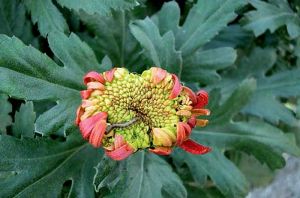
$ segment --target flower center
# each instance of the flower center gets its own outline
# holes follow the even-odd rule
[[[85,112],[81,117],[82,120],[90,116],[98,114],[100,112],[108,112],[107,123],[113,126],[105,135],[103,141],[103,147],[109,147],[114,141],[114,135],[119,134],[123,136],[128,143],[136,149],[152,147],[151,143],[152,141],[150,133],[152,128],[165,128],[172,132],[176,138],[176,129],[177,123],[182,121],[186,122],[190,116],[189,113],[192,109],[191,102],[188,96],[185,92],[181,92],[179,96],[173,99],[170,99],[170,93],[174,85],[174,83],[170,74],[159,83],[152,82],[151,77],[151,71],[147,70],[140,75],[131,73],[124,69],[119,68],[115,71],[113,80],[110,82],[106,81],[104,85],[106,89],[100,90],[94,90],[91,94],[89,98],[85,100],[85,104],[90,104],[85,108]],[[184,112],[188,115],[181,115],[177,112]]]

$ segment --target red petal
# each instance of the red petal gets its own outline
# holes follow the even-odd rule
[[[197,102],[197,96],[196,95],[190,88],[183,86],[183,91],[187,93],[188,96],[192,102],[192,105],[195,105]]]
[[[87,86],[88,90],[93,89],[97,89],[103,91],[105,90],[105,87],[102,83],[98,82],[90,82],[86,84],[88,85]]]
[[[197,92],[197,103],[194,107],[196,110],[196,108],[200,108],[200,109],[204,107],[208,104],[209,96],[207,92],[203,90],[199,90],[201,91]]]
[[[191,128],[194,128],[196,125],[196,116],[192,116],[188,121],[187,123],[188,123]]]
[[[182,122],[179,122],[177,125],[177,142],[176,140],[177,145],[181,145],[186,138],[185,128],[184,127]]]
[[[182,86],[179,81],[178,77],[176,75],[172,74],[172,79],[174,83],[173,88],[169,97],[169,99],[173,99],[177,97],[180,93],[182,90]]]
[[[102,140],[105,133],[106,127],[106,122],[105,120],[101,120],[98,122],[97,123],[93,129],[89,138],[89,143],[93,145],[93,146],[97,148],[101,146]]]
[[[105,83],[105,80],[102,74],[100,74],[94,71],[92,71],[88,73],[83,77],[84,84],[87,85],[87,83],[91,82],[92,81],[97,81],[103,84]]]
[[[130,145],[126,144],[112,151],[106,150],[105,151],[106,155],[111,158],[115,160],[122,160],[126,158],[134,152],[134,150]]]
[[[81,121],[80,118],[84,112],[84,110],[81,106],[79,107],[78,108],[76,113],[76,117],[75,124],[78,125],[79,125],[80,121]]]
[[[81,132],[84,139],[88,139],[91,133],[91,132],[95,126],[98,121],[102,120],[106,120],[107,118],[107,113],[105,112],[101,112],[97,114],[80,122],[79,127]]]
[[[151,77],[151,81],[155,84],[157,84],[161,82],[166,77],[167,73],[167,71],[157,67],[152,67],[151,70],[152,75]]]
[[[82,90],[84,91],[80,91],[80,92],[82,99],[88,99],[93,91],[94,90]]]
[[[105,72],[104,75],[105,79],[109,82],[113,82],[112,81],[114,77],[114,73],[116,69],[117,68],[114,68],[110,70]]]
[[[204,146],[197,143],[192,140],[189,139],[185,141],[184,140],[183,144],[180,145],[181,148],[186,151],[193,154],[199,154],[197,155],[205,154],[211,151],[211,148],[209,147]]]
[[[160,155],[170,155],[172,151],[171,147],[157,147],[153,149],[149,149],[150,152]]]
[[[189,137],[191,133],[192,129],[187,123],[183,122],[183,126],[185,130],[186,137]]]

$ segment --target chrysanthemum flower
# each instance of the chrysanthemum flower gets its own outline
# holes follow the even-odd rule
[[[144,71],[141,75],[130,73],[125,68],[114,68],[101,74],[93,71],[85,75],[83,79],[87,89],[81,92],[82,99],[82,103],[77,111],[76,123],[79,127],[84,139],[88,140],[95,148],[101,146],[105,149],[106,155],[115,160],[120,160],[124,159],[133,153],[140,149],[148,149],[152,152],[161,155],[167,155],[171,153],[174,146],[178,146],[188,152],[195,154],[204,154],[210,151],[210,148],[199,144],[189,138],[193,128],[196,126],[205,126],[208,121],[201,119],[197,119],[198,116],[205,116],[210,114],[209,110],[203,108],[208,104],[208,94],[204,91],[200,91],[195,93],[187,87],[181,85],[177,76],[157,67],[152,67],[151,69]]]

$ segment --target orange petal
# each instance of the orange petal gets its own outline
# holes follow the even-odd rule
[[[200,116],[203,115],[207,116],[210,115],[210,111],[207,109],[197,109],[193,108],[192,110],[192,114],[196,116]]]
[[[189,117],[192,115],[191,111],[187,110],[180,110],[176,112],[176,115],[182,116]]]
[[[208,120],[198,119],[196,121],[196,126],[198,126],[203,127],[207,125],[209,121]]]
[[[88,99],[93,91],[94,90],[82,90],[84,91],[80,91],[80,92],[82,99]]]
[[[95,126],[98,121],[102,120],[106,120],[107,118],[107,113],[105,112],[101,112],[97,114],[80,122],[79,127],[81,132],[84,139],[88,139],[91,133],[91,132]]]
[[[94,71],[92,71],[88,73],[83,77],[84,84],[87,85],[87,83],[91,82],[92,81],[97,81],[103,84],[105,83],[105,80],[102,74],[100,74]]]
[[[87,86],[88,90],[95,89],[103,91],[105,90],[105,87],[102,83],[98,82],[91,82],[87,83]]]
[[[111,158],[115,160],[122,160],[126,158],[131,155],[134,151],[134,149],[127,143],[122,146],[112,151],[106,150],[105,151],[106,155]]]
[[[112,81],[114,77],[114,73],[116,70],[116,68],[112,68],[111,70],[107,71],[104,73],[104,77],[108,82],[112,82]]]
[[[211,151],[211,148],[209,147],[207,147],[197,143],[190,139],[187,140],[182,143],[184,144],[179,145],[182,149],[190,153],[195,154],[202,155],[200,154],[205,154]]]
[[[178,77],[174,74],[172,74],[172,78],[173,82],[174,83],[173,88],[169,97],[169,99],[173,99],[177,97],[180,93],[182,90],[182,86],[179,81]]]
[[[153,149],[149,149],[150,152],[160,155],[167,155],[171,154],[172,150],[171,147],[157,147]]]
[[[101,120],[98,122],[97,123],[93,129],[89,138],[89,143],[93,145],[96,148],[100,147],[102,142],[102,140],[104,136],[106,128],[107,124],[106,126],[106,122],[105,120]]]
[[[78,125],[79,125],[80,121],[81,121],[80,118],[83,114],[84,112],[84,110],[81,105],[80,108],[79,106],[76,113],[76,117],[75,124]]]
[[[196,95],[190,88],[183,86],[183,90],[186,94],[187,93],[188,96],[192,102],[192,105],[195,105],[197,103],[197,99]]]
[[[207,92],[203,90],[199,90],[201,91],[197,92],[197,103],[194,107],[195,109],[199,108],[200,109],[204,107],[208,104],[209,96]]]
[[[154,82],[152,83],[157,84],[161,82],[166,77],[167,73],[167,71],[157,67],[152,67],[151,70],[151,82]]]

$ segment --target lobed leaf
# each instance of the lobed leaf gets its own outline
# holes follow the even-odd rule
[[[80,137],[78,137],[79,131],[74,134],[68,137],[66,142],[59,143],[51,140],[33,139],[24,138],[20,140],[9,136],[4,135],[0,136],[0,164],[1,168],[0,173],[1,180],[0,181],[0,197],[58,197],[62,192],[64,182],[71,181],[72,185],[67,194],[72,197],[94,197],[94,192],[92,184],[93,174],[93,166],[95,166],[102,155],[98,151],[83,143]]]
[[[26,102],[26,103],[21,105],[19,111],[15,113],[14,124],[13,122],[12,128],[12,132],[15,137],[26,137],[33,138],[34,136],[35,127],[34,125],[36,117],[36,113],[34,111],[33,103],[31,102]]]
[[[285,0],[274,0],[268,3],[263,1],[255,0],[250,0],[250,4],[256,8],[256,10],[246,13],[245,16],[246,23],[244,27],[249,30],[252,30],[257,37],[262,34],[269,29],[272,33],[280,27],[285,25],[289,34],[291,38],[297,38],[300,34],[300,19],[296,13],[290,8],[288,2]]]
[[[42,36],[46,37],[51,31],[55,31],[68,32],[69,30],[67,23],[63,16],[56,6],[53,4],[52,0],[45,0],[41,1],[37,0],[26,0],[24,2],[26,6],[26,7],[31,14],[31,18],[33,23],[37,23],[38,25],[39,30]]]

